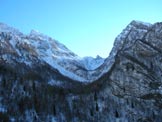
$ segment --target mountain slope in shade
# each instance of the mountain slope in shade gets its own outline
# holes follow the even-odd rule
[[[162,56],[162,23],[150,24],[138,21],[133,21],[115,38],[114,46],[108,58],[104,59],[98,56],[97,58],[87,57],[81,58],[75,54],[62,44],[55,40],[45,35],[35,31],[31,31],[30,35],[25,35],[15,29],[4,24],[0,24],[0,120],[16,122],[19,121],[32,122],[40,122],[44,121],[49,122],[128,122],[158,122],[162,121],[162,72],[161,58]]]

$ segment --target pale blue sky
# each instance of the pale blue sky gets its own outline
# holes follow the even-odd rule
[[[32,28],[48,35],[64,44],[71,50],[80,56],[94,56],[99,55],[103,57],[108,57],[109,53],[112,48],[115,37],[133,20],[138,20],[152,23],[162,21],[162,0],[0,0],[0,21],[14,27],[27,34],[28,34]]]

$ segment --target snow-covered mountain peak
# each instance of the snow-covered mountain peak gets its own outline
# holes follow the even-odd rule
[[[89,56],[85,56],[87,57],[83,57],[80,61],[80,63],[86,68],[84,69],[90,70],[94,70],[101,66],[104,62],[105,59],[99,56],[95,56],[97,57],[95,58]]]
[[[41,33],[37,30],[33,30],[33,28],[30,32],[30,36],[33,35],[45,35]]]
[[[17,35],[21,36],[22,34],[20,31],[14,28],[7,25],[8,24],[0,23],[0,32],[4,32]]]
[[[38,62],[44,63],[48,65],[54,69],[59,71],[59,73],[67,77],[76,81],[83,82],[91,82],[98,79],[99,78],[105,73],[109,71],[113,65],[115,61],[115,58],[117,54],[123,47],[127,48],[127,46],[130,42],[130,46],[137,37],[139,39],[143,37],[143,36],[151,26],[151,24],[144,23],[137,21],[132,21],[122,32],[116,39],[112,50],[109,57],[105,59],[104,59],[99,56],[95,58],[90,57],[86,57],[82,58],[78,56],[70,50],[67,47],[56,40],[46,35],[34,30],[31,31],[29,35],[26,35],[21,33],[17,30],[4,24],[0,24],[1,40],[1,50],[6,50],[3,52],[7,52],[10,55],[11,52],[14,52],[14,55],[16,55],[15,59],[19,63],[24,63],[31,66],[31,68],[34,63],[35,65],[35,60],[39,60]],[[5,34],[1,33],[5,32]]]
[[[58,57],[60,53],[60,57],[65,58],[65,57],[68,58],[69,56],[72,57],[77,55],[75,54],[67,48],[67,47],[56,40],[51,38],[51,37],[48,36],[39,32],[40,31],[31,30],[30,35],[29,33],[29,38],[33,39],[32,40],[32,43],[34,39],[34,42],[38,42],[36,46],[40,46],[37,48],[42,47],[40,48],[47,47],[46,50],[47,53],[49,48],[52,52],[54,56],[60,58]],[[68,55],[68,57],[65,56]]]
[[[132,20],[134,21],[130,21],[132,22],[128,25],[132,25],[137,27],[137,26],[141,28],[143,27],[147,28],[152,26],[153,25],[149,23],[136,20]]]
[[[36,63],[36,59],[38,61],[37,62],[44,63],[48,65],[54,69],[57,70],[63,75],[71,79],[82,82],[87,82],[92,81],[92,80],[87,73],[88,71],[92,71],[96,69],[101,66],[104,62],[104,61],[105,60],[100,57],[95,58],[89,57],[82,58],[77,55],[67,48],[67,47],[56,40],[48,36],[37,31],[33,30],[27,35],[21,33],[21,36],[19,32],[19,31],[15,29],[4,24],[0,24],[0,36],[1,40],[0,44],[2,52],[6,52],[3,57],[9,62],[16,60],[17,63],[22,63],[28,66],[33,67]],[[11,54],[11,52],[14,52],[12,59],[9,58]]]
[[[46,40],[46,41],[50,39],[51,38],[46,35],[36,30],[31,30],[30,34],[29,35],[30,38],[34,38],[40,40]]]

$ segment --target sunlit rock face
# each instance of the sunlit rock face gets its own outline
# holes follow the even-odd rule
[[[13,122],[81,122],[158,122],[162,121],[162,40],[162,23],[149,24],[137,21],[133,21],[115,38],[114,46],[108,58],[104,59],[98,56],[97,58],[87,57],[81,58],[71,51],[65,46],[57,41],[47,36],[36,31],[32,31],[28,36],[15,29],[4,24],[0,23],[0,120],[6,122],[10,121]]]

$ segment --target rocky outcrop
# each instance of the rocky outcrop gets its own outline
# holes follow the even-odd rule
[[[104,59],[98,57],[95,59],[89,57],[85,58],[81,58],[68,49],[57,41],[49,37],[33,31],[29,35],[25,35],[16,30],[4,24],[0,24],[0,120],[5,121],[43,122],[43,121],[50,122],[158,122],[162,121],[162,64],[161,66],[162,58],[162,23],[149,24],[137,21],[132,21],[115,40],[113,48],[108,58]]]

